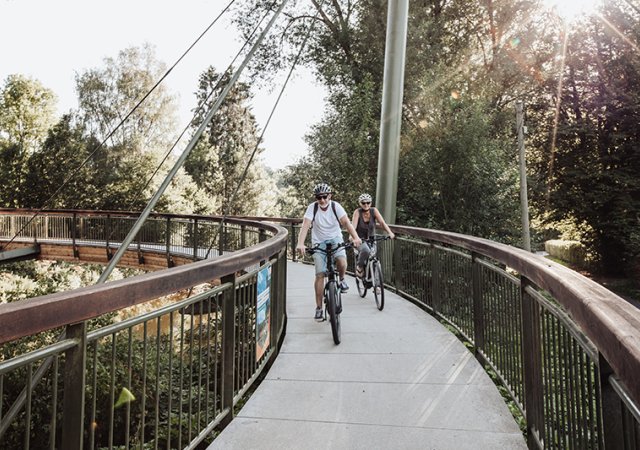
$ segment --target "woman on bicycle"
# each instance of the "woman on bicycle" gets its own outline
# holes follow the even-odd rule
[[[378,210],[371,206],[372,202],[372,196],[366,193],[359,195],[358,201],[360,205],[353,213],[353,217],[352,222],[355,226],[356,232],[362,243],[358,249],[359,253],[357,262],[356,273],[357,277],[362,277],[364,269],[370,254],[371,249],[366,241],[368,238],[375,235],[376,222],[383,227],[392,240],[395,236]]]

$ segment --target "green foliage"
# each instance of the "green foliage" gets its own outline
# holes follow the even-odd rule
[[[557,112],[558,120],[557,129],[548,115],[541,120],[555,140],[540,140],[544,150],[539,152],[535,167],[537,178],[546,181],[545,190],[537,192],[533,200],[538,207],[547,210],[547,222],[570,221],[577,225],[586,224],[578,237],[598,258],[601,269],[613,273],[628,270],[640,253],[636,232],[640,225],[640,148],[637,144],[640,134],[637,118],[640,113],[640,97],[638,89],[640,85],[640,57],[635,49],[640,42],[639,15],[624,2],[613,1],[605,4],[602,13],[610,25],[594,17],[568,31],[564,69],[548,87],[550,95],[561,86]]]
[[[252,154],[258,145],[258,131],[256,122],[248,104],[251,98],[248,85],[237,81],[229,92],[185,163],[185,170],[193,179],[198,187],[207,195],[212,210],[230,215],[252,215],[264,209],[261,205],[269,191],[265,188],[269,185],[264,168],[258,157],[262,150],[259,148],[248,169],[245,178],[240,182]],[[200,74],[197,96],[199,105],[203,105],[197,112],[192,125],[194,129],[200,126],[204,120],[206,114],[216,101],[232,77],[229,72],[220,75],[212,66]]]
[[[27,165],[29,158],[37,149],[44,139],[48,129],[54,121],[55,95],[52,91],[44,87],[39,81],[18,74],[8,76],[4,83],[0,88],[0,180],[0,207],[18,207],[23,206],[21,198],[24,192],[34,187],[26,179],[28,170]]]
[[[44,87],[39,81],[18,74],[8,75],[0,91],[0,140],[5,139],[12,144],[17,144],[24,153],[29,153],[35,150],[44,139],[49,128],[53,124],[56,99],[55,93]]]

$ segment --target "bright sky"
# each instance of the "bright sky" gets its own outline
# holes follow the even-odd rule
[[[119,50],[148,42],[156,46],[156,56],[170,67],[228,3],[228,1],[183,0],[179,1],[155,0],[113,0],[100,2],[88,0],[0,0],[0,81],[4,81],[9,74],[20,73],[37,79],[58,95],[58,110],[62,113],[77,106],[74,84],[75,74],[90,68],[102,66],[103,57],[116,57]],[[287,88],[265,135],[263,159],[271,168],[281,168],[294,162],[308,150],[302,136],[322,117],[325,89],[314,81],[310,71],[297,69]],[[238,34],[227,21],[220,20],[174,70],[165,81],[170,91],[179,95],[181,129],[191,119],[190,110],[195,107],[195,90],[199,74],[212,63],[219,71],[226,67],[243,44],[237,38]],[[269,91],[267,86],[259,93],[254,87],[253,111],[262,130],[281,87],[280,82]]]

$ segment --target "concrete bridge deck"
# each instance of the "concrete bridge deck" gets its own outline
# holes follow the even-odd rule
[[[432,317],[412,304],[389,292],[385,295],[386,305],[382,312],[377,310],[371,292],[362,300],[357,294],[354,279],[349,280],[350,292],[343,296],[342,343],[338,346],[333,345],[329,322],[318,323],[313,320],[314,305],[312,289],[313,267],[289,262],[288,271],[288,321],[287,334],[280,354],[264,380],[229,426],[218,436],[209,449],[473,449],[526,449],[523,436],[494,385],[477,361],[461,342]]]

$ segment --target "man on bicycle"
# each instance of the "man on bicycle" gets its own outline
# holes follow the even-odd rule
[[[355,224],[357,234],[363,241],[358,250],[359,251],[356,270],[356,276],[362,277],[368,259],[371,251],[366,240],[375,235],[376,221],[383,227],[392,240],[395,236],[390,229],[382,216],[378,210],[371,206],[372,202],[372,196],[366,193],[359,195],[358,201],[360,205],[353,213],[352,223]]]
[[[305,242],[308,230],[313,225],[311,236],[313,246],[317,245],[324,249],[329,244],[336,245],[343,242],[341,225],[345,227],[353,239],[354,245],[359,246],[361,242],[343,207],[338,203],[331,200],[332,191],[330,186],[324,182],[315,186],[313,191],[317,202],[310,204],[305,212],[296,250],[304,257],[305,251]],[[326,264],[326,255],[320,252],[315,252],[314,257],[316,277],[314,282],[316,302],[315,319],[322,320],[322,302]],[[335,254],[335,258],[340,280],[339,286],[342,292],[346,292],[349,288],[344,279],[347,267],[346,252],[342,247]]]

